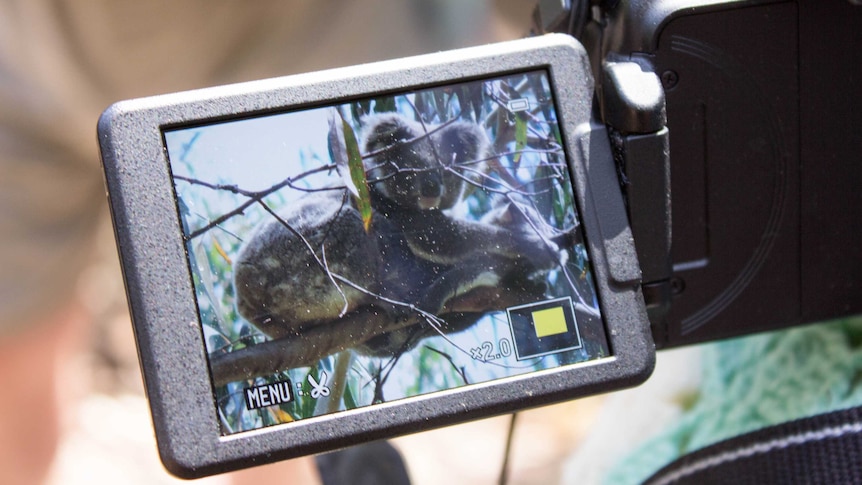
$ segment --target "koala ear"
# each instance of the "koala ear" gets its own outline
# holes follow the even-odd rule
[[[448,126],[439,132],[438,145],[445,163],[451,162],[454,158],[459,164],[465,161],[477,160],[485,157],[489,146],[489,142],[487,136],[482,128],[475,123],[459,121]]]
[[[393,112],[374,115],[369,116],[363,119],[365,138],[363,146],[366,152],[374,151],[394,144],[397,142],[411,139],[416,135],[415,131],[401,115]]]

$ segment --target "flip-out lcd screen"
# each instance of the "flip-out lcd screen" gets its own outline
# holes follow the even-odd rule
[[[204,341],[223,435],[607,357],[610,351],[576,203],[549,76],[545,70],[535,70],[275,114],[167,130],[164,136]]]

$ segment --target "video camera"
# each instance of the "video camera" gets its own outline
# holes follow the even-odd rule
[[[589,51],[603,122],[610,127],[644,279],[644,295],[650,308],[654,339],[658,348],[696,343],[862,313],[862,208],[860,150],[862,146],[862,101],[856,85],[862,77],[859,52],[862,9],[855,1],[704,1],[624,0],[594,2],[540,1],[534,15],[536,32],[563,31],[578,37]],[[662,92],[646,97],[640,79],[648,74],[662,83]],[[664,129],[670,132],[669,152]]]
[[[849,3],[785,2],[542,2],[535,11],[536,32],[571,32],[583,42],[558,34],[354,67],[122,102],[106,110],[98,125],[109,198],[144,377],[163,462],[177,476],[197,477],[635,385],[651,374],[656,348],[695,343],[862,311],[859,287],[860,197],[855,191],[862,171],[853,161],[860,147],[858,97],[827,97],[848,92],[860,73],[855,50],[834,48],[857,31],[862,13]],[[837,9],[854,22],[826,30],[818,29]]]

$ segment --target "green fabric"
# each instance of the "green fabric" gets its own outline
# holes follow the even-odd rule
[[[684,454],[725,439],[772,425],[830,411],[862,405],[862,316],[827,323],[729,340],[706,345],[703,354],[703,378],[700,390],[679,422],[658,436],[647,441],[613,467],[605,481],[611,484],[632,484],[641,482],[663,466]]]

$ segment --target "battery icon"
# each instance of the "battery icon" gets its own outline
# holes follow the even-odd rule
[[[507,107],[510,111],[514,113],[528,110],[530,106],[529,100],[525,98],[520,98],[516,99],[513,99],[507,102]]]

